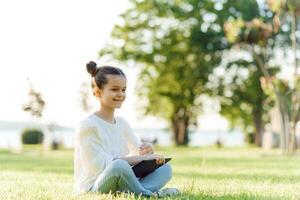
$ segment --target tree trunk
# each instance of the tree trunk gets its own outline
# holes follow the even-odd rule
[[[288,126],[285,113],[284,112],[282,108],[281,106],[279,109],[280,110],[281,124],[281,133],[280,146],[282,149],[284,154],[286,152],[287,148],[287,137],[288,133],[287,132],[287,127],[285,126]]]
[[[290,121],[290,135],[291,133],[290,137],[289,146],[289,151],[290,153],[294,153],[295,152],[297,147],[296,142],[296,123],[292,121],[291,123]]]
[[[175,142],[176,145],[179,146],[187,145],[188,143],[188,131],[189,117],[184,115],[183,117],[179,116],[175,114],[172,119],[172,129]]]
[[[260,108],[256,108],[255,110],[254,108],[253,115],[253,119],[255,126],[255,144],[260,147],[262,146],[262,137],[264,130],[264,128],[262,118],[262,110]]]
[[[287,110],[288,110],[288,104],[287,106],[284,102],[283,96],[282,98],[281,94],[276,96],[279,103],[280,108],[279,106],[281,116],[282,124],[282,138],[283,140],[281,145],[283,149],[283,153],[288,153],[288,150],[290,138],[290,119],[289,114]]]

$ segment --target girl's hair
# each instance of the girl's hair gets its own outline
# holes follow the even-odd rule
[[[120,69],[116,67],[109,66],[105,66],[97,67],[97,65],[95,62],[91,61],[90,62],[86,64],[86,68],[89,74],[91,74],[92,77],[94,77],[94,80],[98,88],[103,88],[104,85],[108,82],[106,74],[107,75],[117,75],[126,77],[123,71]]]

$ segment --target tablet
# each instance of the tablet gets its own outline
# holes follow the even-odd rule
[[[132,167],[132,169],[137,178],[138,177],[142,178],[146,176],[150,173],[154,171],[156,169],[165,164],[156,164],[156,160],[154,159],[152,160],[144,160],[137,164]],[[165,163],[169,162],[172,159],[170,158],[165,158]]]

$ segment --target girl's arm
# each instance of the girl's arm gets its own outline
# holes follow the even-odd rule
[[[133,165],[137,164],[142,161],[145,160],[151,160],[155,159],[158,163],[158,164],[160,163],[164,163],[164,157],[160,155],[154,154],[150,154],[148,155],[144,155],[130,156],[126,157],[114,158],[114,160],[117,159],[121,159],[126,161],[130,164],[128,165]]]

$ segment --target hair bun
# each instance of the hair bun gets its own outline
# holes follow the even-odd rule
[[[86,64],[86,68],[88,72],[89,73],[90,73],[92,77],[95,77],[97,73],[99,68],[98,68],[96,63],[94,61],[90,61],[90,62]]]

